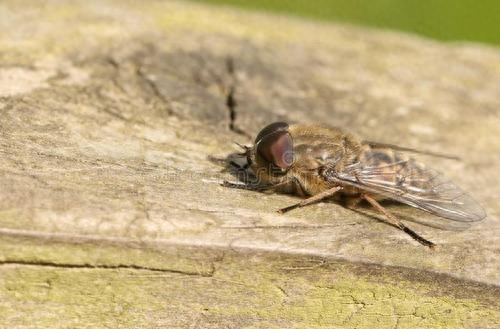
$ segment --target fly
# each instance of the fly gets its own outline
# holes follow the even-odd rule
[[[300,202],[278,210],[282,213],[327,199],[341,197],[347,199],[352,206],[363,200],[367,202],[381,214],[387,223],[403,231],[423,245],[432,248],[436,245],[405,225],[378,202],[385,199],[394,200],[444,218],[460,222],[472,222],[481,220],[487,216],[482,207],[468,194],[444,176],[404,155],[404,151],[413,150],[388,144],[364,141],[353,135],[336,128],[323,125],[288,124],[284,122],[275,122],[262,129],[257,136],[252,147],[243,146],[248,165],[257,179],[254,184],[242,186],[246,189],[265,190],[295,194],[305,197]],[[224,186],[242,187],[225,181]]]

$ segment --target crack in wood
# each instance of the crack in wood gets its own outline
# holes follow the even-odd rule
[[[163,94],[157,84],[155,80],[150,77],[149,75],[144,72],[144,68],[140,63],[137,67],[135,72],[138,78],[144,82],[151,90],[154,96],[162,102],[165,106],[165,108],[164,108],[168,115],[173,115],[175,114],[170,107],[170,101]]]
[[[0,262],[0,266],[12,265],[42,267],[57,268],[70,269],[100,269],[109,270],[126,269],[156,272],[167,273],[171,273],[191,276],[212,277],[214,273],[214,269],[212,268],[206,272],[200,272],[180,270],[153,267],[130,264],[118,264],[114,265],[94,264],[61,263],[48,261],[28,260],[4,260]]]
[[[229,75],[230,79],[229,85],[223,88],[225,91],[225,104],[228,110],[229,114],[229,129],[235,133],[246,137],[252,139],[251,135],[236,125],[237,113],[236,108],[238,104],[236,100],[236,92],[237,80],[235,72],[235,67],[234,60],[231,56],[226,59],[226,70]]]

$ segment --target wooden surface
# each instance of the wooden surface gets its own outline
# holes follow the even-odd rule
[[[477,45],[447,45],[407,35],[304,21],[289,18],[169,1],[59,1],[45,2],[7,0],[0,5],[0,327],[13,328],[293,328],[496,328],[500,326],[500,207],[499,201],[500,125],[500,50]],[[433,253],[398,231],[373,219],[377,216],[366,207],[357,212],[327,202],[279,216],[274,210],[298,201],[294,196],[261,194],[224,188],[218,183],[231,177],[220,160],[237,151],[232,141],[251,144],[251,139],[228,130],[227,90],[235,88],[237,124],[254,136],[263,125],[275,120],[330,123],[373,140],[462,156],[461,162],[425,157],[420,159],[443,172],[476,197],[489,214],[487,219],[465,231],[442,231],[410,222],[407,224],[440,246]],[[432,216],[402,205],[389,205],[389,210],[410,221],[432,220]]]

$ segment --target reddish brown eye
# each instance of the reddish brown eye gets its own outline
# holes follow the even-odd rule
[[[266,161],[282,169],[287,169],[293,162],[293,142],[288,130],[288,124],[283,122],[276,122],[265,127],[258,135],[255,142],[258,154]]]

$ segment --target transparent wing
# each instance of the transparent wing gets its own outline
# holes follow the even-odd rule
[[[370,141],[363,141],[363,144],[369,146],[373,149],[390,149],[394,151],[399,151],[420,154],[443,158],[451,160],[461,160],[459,156],[453,155],[440,153],[431,151],[414,149],[414,148],[405,147],[397,145],[385,143]]]
[[[359,162],[349,166],[340,172],[326,169],[324,173],[325,179],[346,185],[407,204],[444,218],[462,222],[470,222],[482,220],[486,215],[482,207],[470,196],[452,182],[434,170],[426,168],[410,159],[407,160],[395,160],[390,163],[365,164]]]

